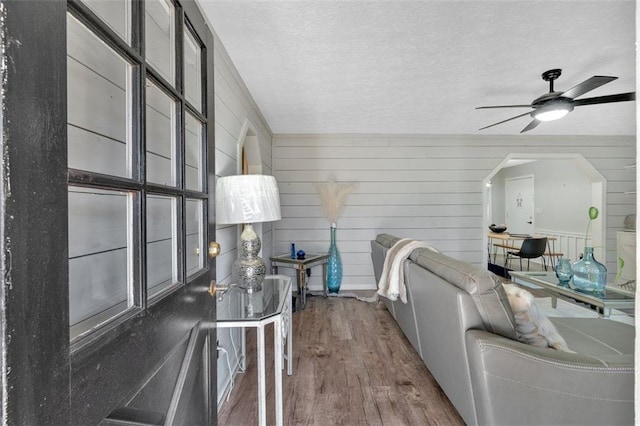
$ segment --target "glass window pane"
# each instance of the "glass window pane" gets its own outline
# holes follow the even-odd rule
[[[202,157],[203,159],[202,146],[203,126],[201,122],[192,115],[187,112],[185,119],[185,188],[191,190],[203,191],[202,178]]]
[[[184,94],[187,101],[198,111],[202,112],[202,85],[201,52],[200,46],[192,34],[187,30],[185,30],[184,39]]]
[[[176,108],[175,101],[158,88],[155,84],[147,79],[146,94],[146,156],[147,164],[146,175],[147,181],[160,184],[175,186],[176,182],[175,175],[175,134]]]
[[[131,287],[131,225],[129,220],[131,207],[131,195],[125,192],[100,190],[70,186],[68,191],[69,211],[69,266],[70,322],[72,338],[132,307]]]
[[[68,15],[67,22],[68,135],[68,167],[123,177],[131,177],[129,155],[131,143],[130,119],[131,115],[131,66],[119,55],[94,35],[91,31],[70,15]]]
[[[175,85],[175,30],[174,7],[170,0],[145,0],[145,52],[147,62],[172,85]]]
[[[115,32],[125,41],[130,45],[131,37],[131,0],[83,0],[83,2],[111,28]]]
[[[203,249],[204,236],[203,219],[203,204],[202,200],[186,199],[186,209],[185,213],[186,221],[185,225],[186,229],[186,259],[187,263],[186,268],[188,277],[204,267],[204,257],[206,250]]]
[[[152,297],[178,281],[177,274],[176,211],[176,198],[154,195],[147,195],[147,280],[148,298]]]

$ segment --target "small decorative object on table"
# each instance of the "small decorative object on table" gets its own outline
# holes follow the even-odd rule
[[[573,282],[576,288],[583,292],[598,294],[600,295],[604,293],[606,285],[607,269],[604,265],[596,260],[593,253],[593,247],[584,247],[585,252],[583,258],[572,265],[573,274]]]
[[[490,230],[495,233],[501,233],[506,231],[507,227],[505,224],[498,225],[494,224],[491,224],[489,227]]]
[[[338,293],[342,282],[342,264],[340,254],[336,245],[336,235],[337,221],[343,208],[346,197],[354,188],[356,184],[350,183],[337,183],[333,180],[323,183],[313,183],[319,195],[324,212],[331,225],[331,243],[329,249],[329,255],[327,267],[327,286],[329,293]]]
[[[291,245],[290,259],[295,259],[296,257],[296,252],[295,245],[293,242]]]
[[[306,253],[302,250],[299,250],[297,253],[297,259],[300,260],[304,260],[305,258]]]
[[[626,230],[631,230],[635,231],[636,229],[636,214],[630,214],[625,217],[624,221],[624,225]]]
[[[593,247],[585,247],[583,258],[572,265],[573,277],[573,282],[577,290],[584,292],[602,295],[605,291],[607,275],[607,268],[601,263],[594,258]],[[587,240],[591,221],[596,219],[599,213],[597,207],[590,207],[589,214],[590,219],[588,224],[585,239],[585,243]]]
[[[573,274],[571,267],[571,263],[570,259],[564,258],[560,258],[557,263],[555,272],[560,284],[566,287],[571,279]]]

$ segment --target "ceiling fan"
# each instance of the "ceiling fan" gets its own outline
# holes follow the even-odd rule
[[[549,82],[549,93],[543,95],[537,98],[527,105],[480,106],[475,109],[508,108],[533,108],[533,110],[481,128],[481,130],[501,124],[530,114],[534,119],[520,133],[528,131],[538,126],[541,121],[549,121],[556,120],[563,117],[570,112],[577,106],[628,101],[635,100],[635,92],[622,93],[611,95],[579,99],[576,98],[605,84],[617,79],[619,77],[601,76],[594,76],[564,92],[554,91],[554,82],[561,74],[561,69],[552,69],[542,73],[542,79]]]

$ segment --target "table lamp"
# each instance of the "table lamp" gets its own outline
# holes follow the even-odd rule
[[[279,195],[277,184],[273,176],[252,174],[254,175],[237,175],[218,178],[216,186],[215,198],[216,218],[217,224],[245,224],[244,229],[240,238],[242,255],[234,263],[232,269],[232,278],[237,285],[251,293],[262,290],[262,283],[266,274],[266,266],[264,261],[258,254],[261,248],[261,243],[260,239],[253,229],[253,223],[267,222],[281,219],[281,215]]]

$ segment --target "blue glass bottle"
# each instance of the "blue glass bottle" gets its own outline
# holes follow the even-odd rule
[[[327,266],[327,287],[329,293],[338,293],[341,285],[342,277],[342,265],[340,255],[336,243],[336,227],[331,225],[331,241],[328,253],[329,255]]]
[[[585,252],[583,258],[572,265],[573,277],[573,282],[576,288],[580,291],[597,295],[602,296],[605,290],[607,275],[607,271],[606,267],[594,258],[593,247],[585,247]]]

